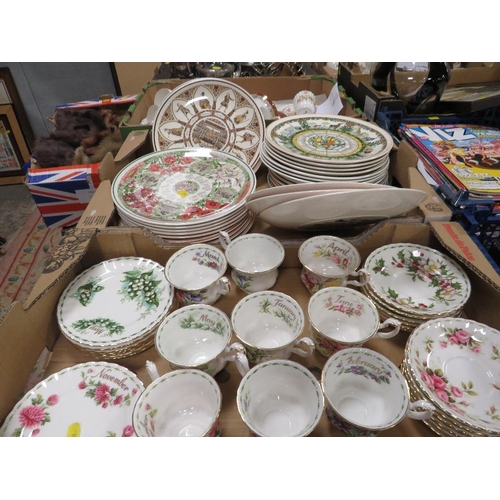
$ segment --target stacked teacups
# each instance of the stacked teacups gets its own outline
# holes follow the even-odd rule
[[[298,257],[302,265],[301,281],[311,294],[323,288],[333,286],[344,286],[350,284],[361,287],[366,281],[366,275],[363,270],[358,271],[361,259],[358,251],[353,245],[344,239],[328,235],[320,235],[308,239],[300,245]],[[360,281],[348,279],[351,277],[358,277]]]
[[[226,258],[232,269],[231,276],[237,287],[247,293],[266,290],[273,287],[278,277],[278,269],[284,260],[285,254],[283,246],[277,239],[265,234],[253,233],[240,236],[232,241],[227,231],[221,231],[219,237],[220,242],[225,251]]]
[[[460,316],[471,292],[470,280],[461,266],[452,259],[436,249],[412,243],[395,243],[379,247],[367,257],[364,267],[367,273],[367,279],[362,291],[377,305],[382,320],[392,317],[400,320],[402,329],[409,332],[430,319],[451,316]]]
[[[500,331],[470,319],[448,317],[429,320],[415,329],[408,339],[401,369],[408,383],[413,398],[425,399],[437,407],[432,417],[424,422],[440,436],[500,436],[500,350]]]
[[[245,348],[238,342],[231,343],[232,330],[230,320],[224,312],[213,306],[204,304],[196,304],[182,307],[166,317],[157,330],[155,341],[156,349],[161,356],[170,363],[172,370],[188,368],[201,370],[206,373],[213,376],[222,370],[228,362],[234,362],[241,375],[247,373],[249,368]]]
[[[93,359],[120,359],[142,352],[153,345],[157,328],[161,322],[175,307],[177,303],[174,299],[174,288],[164,277],[164,267],[153,261],[140,257],[121,257],[104,261],[91,267],[80,274],[66,287],[59,300],[57,308],[57,318],[60,330],[70,343],[78,349],[92,355]]]
[[[258,363],[274,359],[288,359],[293,353],[306,358],[314,353],[314,343],[309,337],[300,337],[303,330],[305,321],[304,314],[296,300],[284,293],[271,291],[264,291],[251,294],[239,301],[233,310],[231,317],[231,322],[235,335],[245,348],[250,363]]]
[[[326,402],[326,414],[331,423],[345,433],[352,436],[373,436],[395,426],[406,417],[421,420],[429,419],[435,410],[434,406],[425,400],[411,402],[407,384],[399,369],[385,356],[366,348],[349,348],[337,352],[329,358],[323,368],[321,382]]]
[[[400,332],[400,322],[394,318],[390,318],[381,323],[378,312],[375,306],[368,298],[358,291],[344,287],[330,287],[318,291],[311,297],[308,307],[308,314],[311,331],[311,336],[315,344],[317,351],[327,357],[342,349],[360,347],[369,340],[373,338],[381,338],[385,339],[392,338]]]
[[[231,285],[228,279],[224,275],[227,268],[227,261],[223,252],[214,246],[202,243],[189,245],[176,251],[168,260],[165,266],[165,277],[175,290],[175,295],[181,305],[198,304],[214,304],[221,295],[226,295],[230,290]]]

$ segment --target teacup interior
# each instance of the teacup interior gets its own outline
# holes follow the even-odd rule
[[[165,270],[166,277],[171,284],[175,287],[184,290],[200,290],[209,286],[212,284],[225,273],[226,267],[225,257],[216,249],[201,247],[187,248],[173,255],[167,263]]]
[[[337,353],[329,360],[325,366],[323,374],[323,384],[325,396],[329,405],[341,416],[352,424],[361,426],[369,429],[386,428],[396,424],[404,417],[409,403],[407,394],[402,377],[394,368],[372,356],[364,357],[357,354],[337,355],[350,350],[345,350]]]
[[[323,289],[311,298],[308,308],[309,319],[314,328],[327,337],[335,341],[350,343],[363,342],[372,336],[376,331],[379,325],[379,317],[376,309],[361,293],[341,287]]]
[[[231,337],[231,327],[228,319],[211,307],[194,305],[179,309],[169,317],[161,324],[157,333],[156,343],[159,353],[167,360],[177,365],[193,367],[210,361],[223,352]]]
[[[232,267],[242,272],[253,273],[265,272],[273,269],[279,266],[282,262],[284,258],[284,250],[280,243],[269,238],[257,235],[248,235],[232,242],[228,247],[226,251],[226,256],[229,263]]]
[[[242,382],[238,394],[240,411],[244,408],[242,416],[251,429],[259,435],[264,436],[284,436],[288,437],[306,435],[312,431],[320,418],[323,410],[323,401],[321,392],[316,385],[313,376],[307,373],[306,369],[298,369],[294,366],[277,362],[267,362],[253,369]]]
[[[218,416],[220,401],[220,395],[215,382],[199,374],[187,373],[178,370],[176,376],[171,376],[165,379],[152,390],[147,400],[148,406],[142,405],[142,412],[157,410],[154,416],[154,435],[168,437],[191,437],[204,435],[210,428]]]
[[[272,348],[284,346],[296,339],[302,331],[304,323],[304,316],[300,306],[285,295],[270,291],[252,294],[238,303],[233,311],[232,322],[235,333],[240,340],[254,347],[265,348]]]

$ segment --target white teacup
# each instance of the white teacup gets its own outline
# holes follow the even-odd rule
[[[353,245],[344,239],[328,235],[321,235],[310,238],[302,243],[298,252],[298,257],[303,267],[301,273],[301,280],[304,285],[312,294],[323,288],[333,286],[345,286],[349,284],[359,286],[366,284],[368,273],[363,269],[357,271],[361,261],[359,252]],[[359,278],[359,280],[349,280],[350,276]]]
[[[200,370],[192,369],[186,369],[167,373],[153,381],[143,392],[138,399],[133,410],[133,427],[138,437],[212,437],[221,435],[219,420],[222,401],[221,391],[216,381],[209,375]]]
[[[240,343],[236,342],[230,345],[232,333],[230,320],[225,313],[213,306],[202,304],[183,306],[167,316],[159,326],[155,336],[155,347],[159,354],[168,361],[173,369],[190,368],[199,369],[213,376],[223,369],[228,362],[234,362],[238,370],[242,376],[248,372],[249,367],[245,349]]]
[[[292,297],[280,292],[264,291],[251,294],[239,301],[234,308],[231,315],[231,321],[235,335],[246,349],[248,360],[252,363],[259,363],[273,359],[288,359],[292,353],[305,357],[312,355],[314,351],[314,342],[308,337],[298,338],[304,327],[304,313],[299,304]]]
[[[223,252],[216,247],[208,244],[191,244],[177,251],[169,258],[165,266],[165,277],[175,289],[175,294],[181,305],[198,304],[214,304],[221,295],[226,295],[230,290],[230,282],[224,275],[227,268],[227,261]]]
[[[232,269],[231,276],[237,286],[246,293],[251,293],[269,289],[273,287],[278,277],[278,269],[285,257],[285,252],[281,243],[276,239],[268,235],[257,233],[249,233],[238,237],[231,241],[229,234],[224,231],[219,231],[219,240],[225,251],[226,258]]]
[[[272,360],[254,366],[241,381],[237,391],[237,407],[242,419],[254,436],[275,437],[281,436],[288,437],[308,436],[316,427],[323,414],[324,406],[324,399],[320,384],[309,370],[300,364],[290,360]]]
[[[421,400],[411,403],[407,384],[400,370],[388,359],[375,351],[364,348],[349,348],[337,352],[329,358],[323,368],[321,383],[326,401],[326,413],[331,423],[348,435],[357,436],[373,436],[396,425],[406,417],[421,420],[432,417],[435,407],[427,401]]]
[[[297,115],[304,114],[314,114],[317,108],[316,103],[316,97],[314,93],[310,91],[306,90],[302,90],[295,95],[293,101],[294,110]]]
[[[311,336],[314,341],[317,350],[326,357],[331,356],[335,351],[351,347],[361,347],[364,343],[373,338],[381,338],[385,339],[392,338],[400,332],[401,322],[394,318],[389,318],[381,324],[378,311],[373,302],[359,291],[344,287],[329,287],[318,291],[310,298],[308,306],[308,314],[311,330]]]

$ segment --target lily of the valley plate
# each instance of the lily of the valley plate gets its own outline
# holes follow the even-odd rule
[[[337,191],[325,194],[317,194],[271,206],[258,214],[261,219],[273,226],[288,229],[307,230],[358,222],[360,223],[390,218],[403,214],[416,207],[427,197],[426,193],[419,190],[389,187],[377,189],[355,189],[344,191]]]
[[[168,313],[172,305],[174,296],[173,288],[164,276],[164,267],[157,263],[141,257],[122,257],[104,261],[84,271],[71,282],[60,297],[57,308],[57,318],[61,332],[70,342],[90,351],[107,352],[111,354],[113,349],[129,348],[137,343],[142,346],[142,340],[150,335]]]
[[[25,437],[125,437],[136,436],[132,424],[132,416],[135,403],[145,388],[139,378],[129,370],[116,364],[104,362],[87,362],[67,368],[50,376],[38,384],[19,401],[7,417],[0,431],[0,436]]]
[[[405,351],[406,366],[411,372],[416,385],[425,395],[447,415],[467,425],[500,435],[500,332],[488,326],[469,319],[459,318],[443,318],[430,320],[414,330],[408,339]]]
[[[388,155],[393,145],[393,141],[390,135],[378,126],[362,120],[341,116],[312,114],[281,118],[270,124],[266,130],[265,141],[271,147],[284,153],[289,157],[312,158],[319,162],[342,163],[351,162],[374,161]]]
[[[135,221],[139,227],[159,223],[166,228],[171,227],[201,225],[225,216],[244,205],[247,196],[255,190],[256,184],[255,172],[244,162],[230,154],[204,148],[182,148],[152,153],[141,157],[124,167],[115,178],[112,185],[112,196],[118,212]]]
[[[435,316],[446,314],[459,310],[464,306],[470,295],[471,291],[470,280],[461,266],[452,259],[435,249],[421,245],[400,243],[382,246],[371,253],[365,261],[364,268],[369,272],[368,285],[371,290],[383,303],[387,303],[401,311],[419,315],[423,318],[429,319]]]
[[[152,138],[155,151],[162,151],[179,147],[202,147],[234,154],[249,165],[255,171],[260,164],[258,150],[264,138],[265,122],[262,113],[252,96],[241,87],[229,81],[215,78],[201,78],[192,80],[178,86],[167,96],[157,111],[152,127]]]

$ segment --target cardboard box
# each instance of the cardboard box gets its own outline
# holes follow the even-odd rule
[[[273,101],[293,99],[300,90],[310,90],[316,95],[326,94],[328,96],[336,81],[323,75],[308,76],[290,77],[285,76],[271,77],[226,78],[227,81],[237,84],[251,94],[259,94],[266,95]],[[154,98],[159,89],[166,88],[172,89],[189,80],[175,79],[168,80],[156,80],[145,86],[142,93],[138,95],[135,103],[131,105],[127,113],[123,118],[120,124],[120,130],[124,139],[133,131],[140,130],[151,131],[151,125],[141,125],[141,121],[146,117],[149,107],[154,104]],[[342,113],[348,116],[361,117],[361,110],[353,108],[353,100],[346,97],[346,106]]]
[[[372,74],[361,74],[355,67],[350,68],[347,63],[339,63],[338,76],[338,82],[344,89],[347,95],[352,98],[370,121],[376,121],[379,112],[400,112],[403,118],[407,117],[406,109],[403,101],[394,97],[390,92],[378,92],[371,86]],[[495,63],[490,66],[475,66],[453,69],[447,89],[460,86],[484,83],[491,84],[500,84],[500,63]],[[466,113],[495,106],[500,104],[500,99],[497,95],[487,99],[481,99],[474,101],[454,102],[443,100],[436,109],[435,113]]]
[[[26,178],[26,184],[45,222],[48,227],[68,227],[76,224],[79,220],[102,180],[112,180],[123,164],[116,163],[109,152],[100,163],[88,165],[46,168],[29,168]]]
[[[0,423],[3,421],[22,395],[24,385],[36,361],[46,347],[53,353],[44,376],[55,373],[66,367],[92,360],[90,356],[76,349],[59,333],[56,316],[58,298],[70,282],[85,269],[102,261],[121,256],[141,256],[164,264],[178,248],[164,245],[139,229],[109,227],[100,229],[92,228],[75,228],[68,233],[49,270],[40,278],[36,291],[25,305],[16,302],[0,324]],[[386,244],[398,242],[413,242],[441,250],[461,263],[471,280],[472,294],[465,307],[466,316],[500,329],[500,317],[496,312],[500,297],[500,276],[495,274],[458,223],[442,222],[401,224],[388,221],[350,240],[360,252],[363,261],[375,249]],[[282,240],[287,254],[274,289],[292,295],[306,312],[310,294],[300,282],[300,263],[297,255],[300,242],[295,234],[290,233]],[[236,392],[241,377],[231,362],[218,379],[223,395],[221,422],[223,436],[250,436],[239,415],[236,406]],[[161,375],[171,369],[165,360],[161,359],[154,346],[145,351],[116,362],[136,372],[147,387],[150,381],[145,365],[147,359],[155,362]],[[408,335],[402,333],[391,339],[373,339],[366,343],[366,347],[382,353],[397,365],[401,363]],[[384,432],[382,436],[430,436],[434,435],[422,422],[406,419],[398,425]],[[245,293],[233,286],[229,294],[220,298],[216,305],[228,315]],[[319,374],[326,359],[317,353],[309,358],[291,357]],[[312,436],[341,436],[340,432],[332,427],[324,414]],[[308,335],[308,319],[302,335]]]

